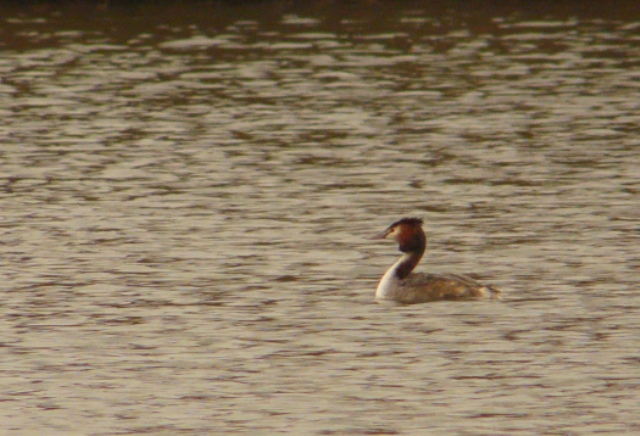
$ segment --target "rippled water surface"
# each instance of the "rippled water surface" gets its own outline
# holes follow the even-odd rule
[[[135,3],[94,6],[61,3],[0,6],[0,238],[2,252],[0,430],[4,434],[198,434],[239,432],[317,434],[547,434],[638,433],[640,393],[640,249],[640,12],[632,1],[603,6],[588,1],[575,10],[542,2],[525,10],[491,1],[481,9],[415,1],[320,3],[257,2],[241,7],[199,2]],[[377,281],[396,256],[396,246],[366,239],[402,216],[422,216],[431,242],[420,270],[478,273],[504,290],[502,302],[446,302],[406,306],[377,305],[372,300]]]

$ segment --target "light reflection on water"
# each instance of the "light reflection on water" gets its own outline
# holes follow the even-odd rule
[[[301,433],[580,433],[637,431],[638,371],[638,163],[638,17],[601,19],[497,14],[469,24],[454,12],[435,17],[413,5],[375,19],[361,11],[338,17],[297,13],[260,15],[252,8],[221,12],[215,24],[162,9],[146,25],[132,23],[127,9],[114,9],[89,26],[72,13],[1,13],[14,38],[3,46],[0,89],[3,265],[5,288],[3,300],[2,430],[114,433],[282,431]],[[422,270],[481,273],[504,289],[504,301],[385,307],[371,303],[377,280],[396,255],[394,246],[373,243],[366,238],[405,214],[424,217],[431,245]]]

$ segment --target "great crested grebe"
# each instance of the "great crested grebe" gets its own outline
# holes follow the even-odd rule
[[[377,300],[390,300],[408,304],[419,303],[441,300],[465,300],[487,298],[500,299],[500,291],[491,285],[483,285],[468,276],[453,274],[425,274],[412,272],[423,256],[426,246],[426,237],[422,227],[423,221],[418,218],[404,218],[392,224],[384,231],[372,239],[393,239],[398,242],[400,251],[404,253],[387,271],[382,278],[377,288],[375,296]]]

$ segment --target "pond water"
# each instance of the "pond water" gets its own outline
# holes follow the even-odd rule
[[[135,2],[93,5],[60,2],[0,6],[0,116],[0,229],[2,253],[0,431],[4,434],[200,434],[245,432],[315,434],[546,434],[639,433],[640,388],[640,223],[640,12],[634,2],[581,2],[581,6],[490,2],[474,10],[462,3],[404,2],[253,2],[240,6],[217,2]],[[430,244],[420,271],[476,273],[503,289],[503,301],[386,306],[372,301],[378,279],[397,256],[396,246],[367,239],[404,215],[423,217]]]

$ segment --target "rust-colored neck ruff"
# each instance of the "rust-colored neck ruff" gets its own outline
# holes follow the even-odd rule
[[[396,268],[395,274],[398,279],[404,279],[410,274],[420,261],[425,251],[426,245],[426,237],[421,227],[419,226],[408,226],[403,228],[398,238],[399,248],[400,251],[406,254]]]

